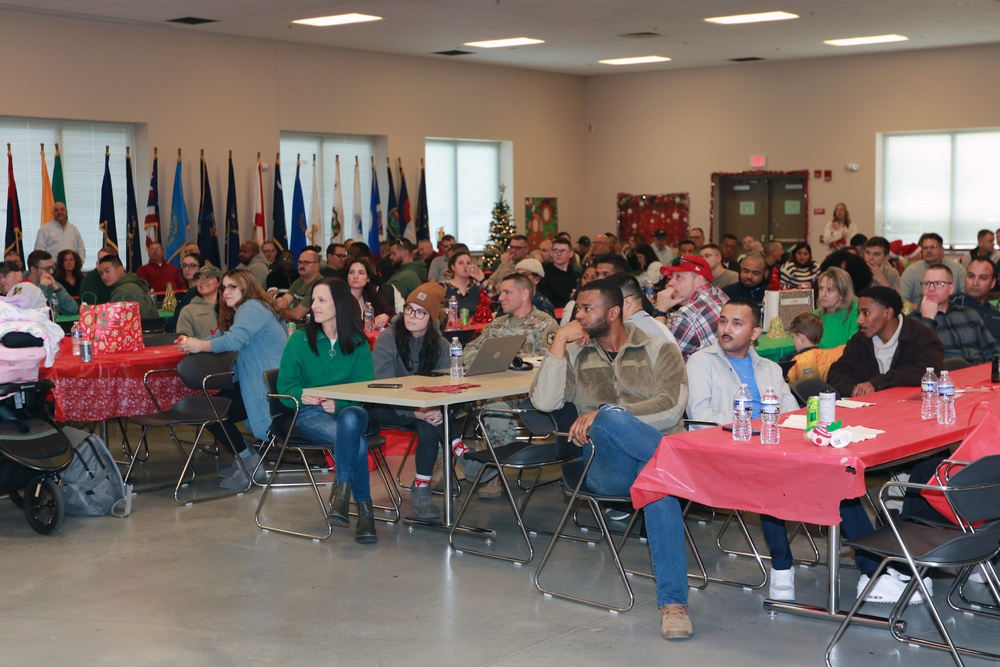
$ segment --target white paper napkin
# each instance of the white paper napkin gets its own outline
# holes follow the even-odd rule
[[[841,399],[836,401],[837,406],[851,409],[874,406],[876,404],[869,402],[858,401],[847,399]]]

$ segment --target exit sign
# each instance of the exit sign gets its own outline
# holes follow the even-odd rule
[[[751,157],[750,166],[753,168],[762,168],[766,166],[766,156],[762,155],[752,155]]]

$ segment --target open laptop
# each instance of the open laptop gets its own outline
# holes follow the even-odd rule
[[[524,335],[486,339],[483,343],[474,359],[465,372],[466,377],[506,371],[509,367],[515,356],[519,353],[526,338]]]

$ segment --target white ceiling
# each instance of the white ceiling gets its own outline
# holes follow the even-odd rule
[[[226,34],[360,50],[587,75],[727,65],[732,58],[757,57],[771,61],[1000,42],[1000,0],[14,0],[0,3],[0,8],[162,27],[178,30]],[[705,23],[706,16],[781,10],[799,14],[798,20],[739,26],[723,26]],[[543,45],[487,50],[464,47],[475,53],[451,58],[433,52],[461,48],[464,42],[529,35],[546,41]],[[383,16],[383,21],[327,28],[292,25],[291,20],[351,12]],[[908,42],[851,48],[824,46],[824,39],[896,33],[910,37]],[[599,65],[599,59],[659,54],[673,59],[667,63],[622,67]],[[196,26],[178,25],[165,21],[186,16],[214,19],[218,22]],[[661,36],[636,39],[621,35],[639,32],[655,32]]]

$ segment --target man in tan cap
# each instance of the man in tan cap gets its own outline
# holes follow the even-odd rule
[[[555,318],[554,306],[548,298],[538,290],[539,283],[545,278],[545,272],[541,262],[537,259],[531,258],[527,258],[522,260],[516,264],[515,272],[528,276],[532,281],[535,287],[534,294],[532,298],[532,305],[539,310]]]

